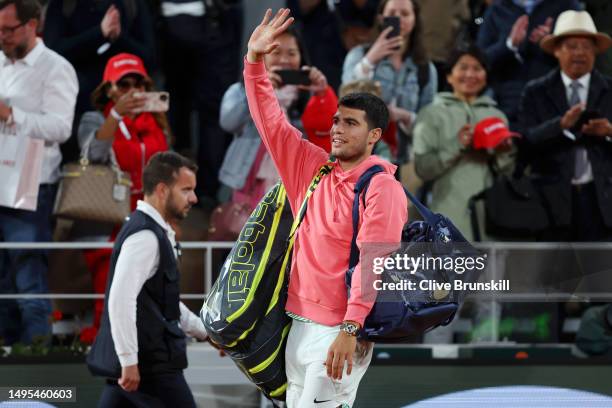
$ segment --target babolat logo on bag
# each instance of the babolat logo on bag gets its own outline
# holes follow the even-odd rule
[[[232,257],[227,258],[230,262],[229,267],[227,283],[227,291],[228,311],[237,311],[243,306],[247,299],[256,276],[256,268],[260,264],[254,256],[256,247],[266,244],[269,236],[265,235],[268,227],[266,221],[270,221],[274,224],[274,215],[277,210],[277,201],[280,194],[285,192],[279,188],[274,188],[266,194],[248,219],[239,236],[236,242]],[[278,225],[271,225],[270,227],[275,228],[278,233]]]
[[[202,316],[205,326],[212,340],[217,344],[226,346],[234,343],[248,332],[261,316],[280,277],[282,258],[286,250],[286,239],[289,234],[293,219],[284,187],[278,183],[266,195],[257,206],[247,221],[222,268],[218,279],[214,285],[203,307]]]
[[[271,400],[284,400],[287,385],[284,364],[284,348],[291,322],[285,313],[287,278],[285,274],[286,265],[283,261],[287,255],[287,238],[290,234],[293,218],[283,184],[276,184],[266,195],[251,214],[221,269],[220,274],[202,308],[201,316],[210,339],[222,348],[232,359],[243,373]]]

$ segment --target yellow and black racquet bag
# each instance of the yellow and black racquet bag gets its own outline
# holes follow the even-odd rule
[[[251,214],[221,269],[219,276],[205,302],[200,315],[211,340],[222,348],[253,383],[271,400],[281,401],[285,398],[286,383],[284,355],[286,342],[292,320],[284,313],[293,245],[297,228],[305,215],[308,198],[312,195],[321,178],[331,170],[330,165],[324,165],[312,180],[303,203],[296,218],[292,214],[284,186],[278,183],[268,192]]]

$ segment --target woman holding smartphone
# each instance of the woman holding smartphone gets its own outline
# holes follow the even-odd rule
[[[422,32],[418,4],[412,0],[382,0],[379,5],[377,21],[379,35],[372,44],[355,46],[347,55],[344,62],[342,78],[342,84],[357,80],[366,79],[380,82],[382,90],[382,98],[387,104],[393,121],[397,124],[400,132],[400,151],[398,155],[400,159],[406,157],[405,141],[410,134],[416,118],[416,112],[431,102],[437,90],[437,75],[434,65],[428,60],[422,41]]]
[[[279,104],[294,126],[303,131],[308,140],[329,152],[331,148],[329,131],[332,125],[332,120],[337,108],[337,96],[327,82],[325,75],[317,68],[309,65],[309,61],[298,31],[292,27],[278,37],[279,46],[271,53],[266,55],[264,60],[268,74],[276,93]],[[219,179],[225,185],[233,189],[232,201],[237,204],[243,204],[253,209],[270,186],[277,182],[279,177],[250,116],[243,82],[238,82],[229,87],[222,100],[220,115],[220,125],[226,131],[234,134],[234,138],[227,152],[219,173]]]
[[[468,208],[469,199],[488,187],[492,179],[489,163],[493,164],[500,170],[511,168],[511,138],[506,138],[490,150],[477,149],[478,145],[474,143],[474,130],[481,121],[497,117],[507,124],[507,119],[503,112],[498,109],[495,101],[483,93],[487,85],[487,76],[485,56],[476,46],[462,50],[455,50],[449,59],[447,70],[447,80],[452,88],[452,92],[439,92],[432,103],[421,111],[414,130],[414,143],[415,167],[417,175],[424,180],[433,182],[430,207],[433,211],[442,213],[451,219],[468,240],[474,239]],[[498,129],[505,126],[501,122],[492,126]],[[481,230],[481,237],[485,236]]]
[[[168,150],[168,140],[170,133],[167,119],[164,112],[147,112],[143,111],[147,99],[141,94],[154,88],[141,59],[135,55],[123,53],[110,58],[104,70],[103,80],[93,92],[91,99],[96,111],[87,112],[82,116],[77,133],[80,147],[91,162],[108,162],[113,155],[122,171],[130,173],[132,184],[130,194],[132,211],[136,208],[136,202],[142,198],[142,171],[149,158],[155,153]],[[95,293],[104,293],[111,254],[111,249],[84,250],[86,263],[92,274]],[[96,225],[92,223],[82,227],[98,238],[114,240],[120,226]],[[98,298],[95,302],[94,327],[99,327],[104,300]]]
[[[129,173],[132,179],[131,200],[134,209],[136,201],[142,198],[142,171],[149,158],[157,152],[168,150],[168,140],[170,132],[165,112],[142,112],[146,101],[143,93],[152,91],[153,84],[141,59],[133,54],[122,53],[110,58],[105,68],[103,80],[93,92],[91,99],[96,111],[86,112],[81,120],[78,131],[78,137],[81,148],[88,146],[88,159],[97,162],[108,162],[111,154],[115,156],[121,170]]]

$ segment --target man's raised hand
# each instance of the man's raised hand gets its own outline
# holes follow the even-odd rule
[[[261,23],[254,30],[248,42],[247,60],[252,63],[260,61],[264,55],[270,53],[280,45],[276,41],[277,37],[283,33],[294,21],[293,17],[289,17],[290,9],[281,8],[271,20],[272,12],[271,8],[267,10]]]

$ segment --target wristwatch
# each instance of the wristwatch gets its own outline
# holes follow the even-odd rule
[[[343,322],[340,327],[340,330],[349,335],[350,336],[356,337],[357,336],[359,331],[359,327],[357,324],[350,322]]]

